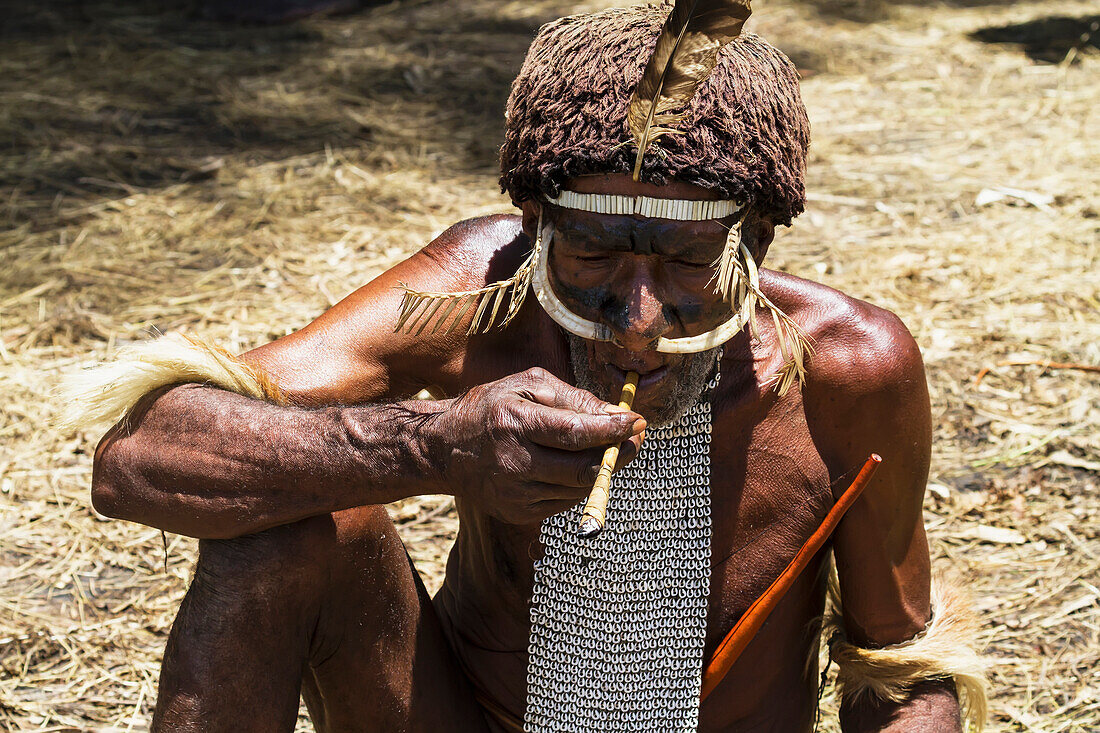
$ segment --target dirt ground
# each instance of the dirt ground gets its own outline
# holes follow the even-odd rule
[[[15,731],[145,730],[156,690],[159,656],[194,560],[195,542],[153,530],[97,517],[89,505],[90,454],[98,434],[64,434],[51,427],[61,406],[55,390],[63,373],[110,356],[120,344],[182,329],[240,351],[294,330],[458,219],[510,209],[494,182],[502,105],[524,50],[538,25],[560,15],[611,3],[406,0],[352,14],[275,27],[234,27],[201,20],[183,3],[86,0],[9,9],[0,30],[0,676],[0,727]],[[992,660],[992,731],[1100,731],[1100,373],[1070,366],[1100,365],[1100,174],[1100,34],[1096,4],[1070,1],[760,0],[749,26],[787,52],[801,68],[814,137],[807,212],[774,243],[768,265],[826,283],[899,313],[922,345],[932,388],[937,440],[925,513],[936,565],[966,579],[982,617],[981,638]],[[428,586],[437,587],[457,524],[448,498],[424,496],[391,507]],[[824,694],[823,729],[835,730],[831,687]]]

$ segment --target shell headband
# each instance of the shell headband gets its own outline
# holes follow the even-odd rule
[[[746,202],[731,200],[692,200],[584,193],[567,190],[545,202],[559,207],[608,215],[629,215],[684,221],[716,220],[740,214],[730,229],[722,254],[714,263],[715,273],[710,285],[731,305],[731,318],[705,334],[673,339],[660,337],[654,348],[663,353],[693,353],[716,348],[748,326],[757,336],[756,311],[758,304],[771,314],[785,364],[773,377],[780,394],[805,377],[805,357],[811,349],[799,327],[764,295],[760,288],[758,268],[740,236],[747,208]],[[626,123],[637,150],[633,179],[638,180],[643,156],[651,144],[662,136],[683,133],[675,127],[685,120],[684,109],[715,65],[720,46],[737,37],[750,12],[748,0],[678,0],[656,41],[656,45],[626,111]],[[503,328],[518,314],[530,287],[546,313],[565,330],[588,340],[613,341],[613,335],[607,325],[587,320],[569,310],[557,297],[548,279],[548,256],[555,229],[540,215],[536,240],[530,254],[512,277],[475,290],[451,293],[415,291],[401,283],[404,295],[395,331],[415,334],[455,331],[472,311],[465,334],[485,333],[495,325]]]

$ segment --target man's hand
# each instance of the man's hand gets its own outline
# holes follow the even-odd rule
[[[638,455],[646,423],[640,415],[604,402],[588,392],[569,385],[539,367],[487,384],[475,387],[460,398],[434,403],[442,408],[425,421],[420,433],[423,456],[430,462],[440,493],[448,493],[474,504],[482,511],[511,524],[532,524],[572,506],[591,491],[604,451],[609,445],[622,443],[617,469]]]

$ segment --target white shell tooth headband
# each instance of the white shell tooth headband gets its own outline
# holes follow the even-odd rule
[[[651,197],[585,193],[563,190],[557,198],[547,198],[548,202],[559,207],[602,214],[629,215],[687,221],[697,221],[726,218],[742,210],[743,203],[735,200],[694,200],[655,198]]]

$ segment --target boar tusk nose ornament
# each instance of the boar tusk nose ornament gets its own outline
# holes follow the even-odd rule
[[[695,336],[658,339],[652,349],[660,353],[689,354],[715,349],[748,327],[754,336],[758,336],[756,313],[758,304],[770,313],[775,326],[777,346],[785,362],[770,381],[781,395],[797,382],[805,381],[805,359],[813,350],[802,329],[761,291],[757,265],[741,237],[741,226],[749,208],[740,201],[681,200],[567,192],[550,201],[556,206],[598,213],[649,213],[655,218],[692,221],[741,213],[738,219],[731,227],[722,253],[714,263],[715,273],[709,285],[732,305],[733,316],[712,330]],[[556,295],[548,279],[548,257],[554,234],[553,226],[540,211],[535,246],[513,276],[475,290],[450,293],[416,291],[403,283],[398,285],[404,292],[395,332],[414,335],[455,332],[472,313],[464,334],[485,333],[495,325],[504,328],[518,315],[529,290],[533,290],[542,308],[561,328],[586,340],[613,342],[613,333],[607,325],[588,320],[569,310]]]
[[[532,275],[532,287],[539,302],[548,315],[564,329],[582,338],[599,341],[613,341],[614,337],[607,326],[581,317],[569,310],[558,298],[548,280],[548,255],[554,232],[552,223],[543,223],[540,217],[540,230],[535,249],[537,257]],[[747,294],[743,307],[726,321],[711,331],[691,337],[672,339],[662,337],[656,341],[655,350],[662,353],[694,353],[712,349],[724,343],[741,331],[749,321],[757,298],[752,290],[758,289],[758,273],[754,263],[748,271],[751,276],[756,276],[754,287]]]

